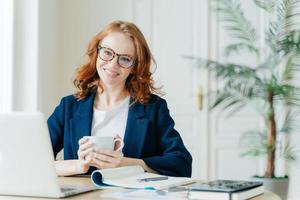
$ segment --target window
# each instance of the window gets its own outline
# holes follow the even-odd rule
[[[13,2],[15,1],[9,0],[1,0],[0,3],[0,60],[0,112],[8,111],[12,111],[12,74],[13,64],[12,60],[13,44]]]

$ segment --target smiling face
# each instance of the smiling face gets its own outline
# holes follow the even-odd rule
[[[105,89],[106,88],[125,87],[125,83],[127,78],[131,72],[133,67],[125,68],[121,67],[118,63],[118,57],[116,54],[113,59],[109,61],[104,60],[99,57],[99,53],[98,51],[97,61],[96,65],[98,74]],[[113,32],[104,37],[103,40],[98,44],[102,47],[112,49],[117,55],[128,55],[133,58],[135,57],[135,48],[132,39],[123,33],[119,32]]]

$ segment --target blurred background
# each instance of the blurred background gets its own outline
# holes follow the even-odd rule
[[[231,117],[215,111],[209,111],[206,95],[208,90],[215,87],[216,82],[209,73],[196,68],[191,60],[183,57],[189,55],[212,59],[225,60],[223,48],[230,40],[218,21],[216,13],[210,8],[210,0],[26,0],[0,0],[0,111],[42,111],[48,118],[62,97],[74,93],[72,82],[75,74],[76,68],[87,61],[86,51],[89,41],[106,25],[114,20],[124,20],[134,22],[143,32],[150,46],[157,64],[153,69],[156,85],[163,87],[170,111],[176,123],[176,128],[182,136],[185,144],[193,156],[193,176],[203,179],[247,179],[255,174],[262,174],[264,163],[258,158],[240,157],[239,140],[243,131],[259,127],[261,122],[254,112],[250,109],[246,109]],[[292,164],[281,163],[279,169],[276,173],[280,175],[287,169],[290,179],[289,200],[297,200],[300,196],[300,162],[296,161]],[[262,35],[267,22],[264,13],[257,9],[252,0],[243,0],[244,15],[256,26],[258,33]],[[229,58],[237,62],[251,64],[257,62],[246,55]],[[300,132],[292,136],[292,140],[299,149]]]

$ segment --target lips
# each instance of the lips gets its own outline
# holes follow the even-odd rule
[[[104,73],[108,76],[112,78],[114,78],[120,75],[121,74],[113,70],[109,69],[103,68]]]

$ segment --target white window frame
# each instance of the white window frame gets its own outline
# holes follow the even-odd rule
[[[0,30],[1,28],[0,35],[0,112],[12,111],[12,96],[13,84],[12,80],[13,66],[13,20],[14,22],[13,15],[13,2],[15,1],[9,0],[0,0]]]

